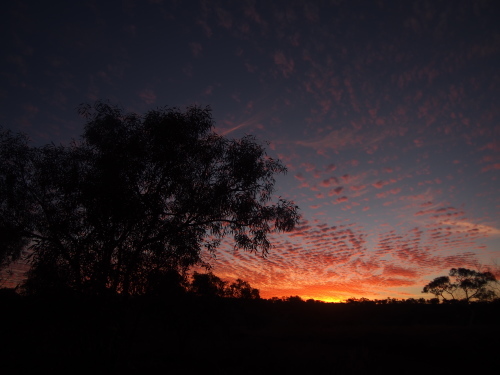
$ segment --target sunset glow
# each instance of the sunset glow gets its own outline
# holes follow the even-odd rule
[[[495,1],[352,1],[328,2],[304,1],[132,1],[114,4],[88,1],[52,5],[45,2],[20,0],[6,4],[1,17],[6,30],[0,80],[0,126],[29,134],[34,145],[66,143],[80,135],[85,121],[74,110],[81,103],[104,99],[138,114],[160,106],[184,107],[195,104],[212,108],[218,134],[237,139],[249,133],[265,143],[270,157],[282,160],[289,172],[276,178],[276,195],[293,200],[301,208],[302,223],[292,232],[272,236],[274,247],[267,257],[233,250],[231,242],[225,243],[210,261],[213,273],[225,280],[246,279],[264,298],[290,296],[334,302],[363,297],[372,299],[433,297],[420,293],[425,284],[456,266],[480,270],[500,263],[500,38],[499,7]],[[15,278],[26,268],[16,268]]]

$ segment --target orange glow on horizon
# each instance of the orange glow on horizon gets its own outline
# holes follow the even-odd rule
[[[306,298],[302,298],[305,300],[312,299],[324,302],[331,303],[336,303],[343,302],[346,300],[338,297],[324,296],[317,296],[313,297],[307,296]]]

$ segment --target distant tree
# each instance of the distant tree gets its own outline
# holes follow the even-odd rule
[[[229,297],[243,299],[260,299],[260,294],[258,289],[252,288],[250,284],[246,281],[239,279],[238,278],[235,282],[231,283],[227,289],[226,295]]]
[[[152,270],[148,278],[148,283],[144,291],[144,294],[157,297],[177,297],[183,295],[187,291],[188,283],[186,275],[179,273],[175,268],[163,271],[157,270]]]
[[[441,276],[436,278],[423,288],[423,293],[432,293],[437,297],[441,297],[445,301],[465,300],[468,304],[472,300],[486,300],[494,298],[494,292],[488,289],[488,284],[496,282],[495,276],[490,272],[482,272],[471,270],[464,268],[452,268],[449,273],[449,276]]]
[[[293,202],[280,198],[273,204],[275,174],[286,173],[286,167],[279,161],[268,157],[263,147],[251,135],[238,139],[228,139],[213,132],[213,122],[209,108],[190,107],[185,111],[167,108],[150,111],[143,116],[123,113],[121,109],[99,102],[93,106],[84,105],[78,110],[87,120],[82,138],[66,146],[49,145],[42,147],[29,147],[27,137],[0,130],[0,261],[6,263],[19,256],[24,248],[29,247],[31,267],[25,289],[34,291],[63,285],[75,291],[93,294],[117,292],[127,295],[145,293],[152,278],[172,269],[182,273],[194,265],[207,265],[205,253],[212,254],[225,236],[232,236],[235,248],[266,255],[271,247],[267,234],[292,230],[299,220],[298,208]]]
[[[227,292],[226,288],[228,283],[210,272],[206,273],[202,273],[194,272],[193,275],[191,284],[189,289],[193,293],[198,296],[213,297],[227,297]]]
[[[296,303],[301,303],[306,302],[299,296],[298,295],[294,296],[282,297],[282,300],[289,303],[298,304]]]
[[[449,276],[441,276],[436,278],[424,287],[422,293],[433,293],[436,297],[440,297],[444,300],[448,300],[450,298],[455,300],[455,294],[458,287],[457,285],[451,282]]]
[[[351,304],[355,304],[372,305],[377,304],[377,300],[371,300],[367,298],[363,297],[359,298],[350,298],[345,301],[346,303]]]

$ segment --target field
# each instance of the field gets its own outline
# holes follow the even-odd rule
[[[113,374],[338,374],[465,374],[497,368],[498,364],[500,325],[498,321],[500,304],[464,305],[391,304],[386,305],[305,303],[188,298],[184,297],[174,300],[137,299],[129,301],[113,300],[29,299],[10,296],[1,300],[1,361],[3,369],[10,368],[18,373]]]

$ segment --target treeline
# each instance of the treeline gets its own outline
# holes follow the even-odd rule
[[[472,303],[433,303],[428,300],[396,299],[375,300],[351,298],[343,303],[328,303],[294,296],[266,299],[241,297],[255,289],[243,282],[226,282],[210,274],[199,274],[184,284],[164,283],[163,293],[158,285],[154,293],[126,297],[119,295],[52,294],[20,295],[12,289],[0,289],[0,318],[4,323],[0,328],[0,354],[4,365],[13,365],[17,373],[35,373],[39,368],[51,373],[87,374],[92,373],[121,374],[136,373],[215,373],[220,374],[331,373],[332,362],[340,374],[384,373],[422,374],[422,368],[415,367],[412,371],[397,372],[410,363],[418,363],[422,349],[451,356],[463,349],[463,344],[468,342],[468,355],[478,358],[495,359],[497,348],[488,343],[500,333],[500,304],[498,300]],[[478,368],[476,362],[460,366],[457,361],[442,368],[433,367],[434,373],[460,373]],[[391,371],[378,359],[387,357],[391,353]]]
[[[215,298],[260,299],[260,290],[252,287],[249,282],[239,278],[232,282],[220,278],[211,272],[203,273],[195,272],[191,275],[181,274],[173,270],[169,271],[158,274],[156,278],[151,278],[151,282],[147,286],[141,296],[165,299],[177,299],[183,295],[191,295],[196,297]],[[59,285],[46,285],[35,282],[33,279],[28,279],[15,288],[0,288],[0,298],[4,296],[19,296],[44,298],[77,296],[86,297],[90,297],[84,293],[80,293],[70,288],[63,284]],[[104,295],[94,296],[101,298],[105,297],[110,299],[124,297],[128,298],[132,296],[111,292]]]

